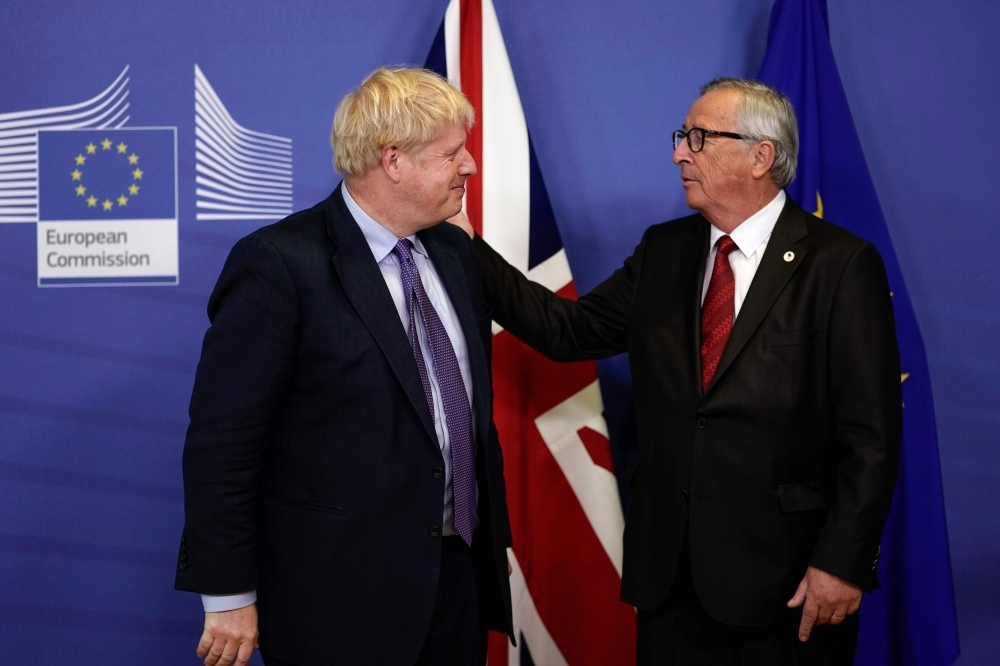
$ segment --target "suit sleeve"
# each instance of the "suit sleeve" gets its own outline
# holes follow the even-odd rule
[[[190,420],[183,455],[185,502],[185,526],[175,585],[177,589],[213,595],[239,594],[257,589],[256,548],[257,487],[268,434],[278,407],[286,392],[293,371],[298,322],[296,294],[288,269],[275,245],[258,233],[241,240],[230,254],[209,303],[210,327],[206,333],[189,410]]]
[[[556,361],[577,361],[611,356],[627,351],[627,325],[641,272],[646,240],[645,236],[631,257],[610,277],[577,301],[560,297],[544,287],[527,279],[521,272],[508,263],[478,235],[474,242],[479,260],[486,299],[494,312],[494,320],[537,351]]]
[[[889,286],[883,262],[876,248],[869,243],[863,243],[849,261],[841,278],[832,308],[829,332],[830,348],[830,384],[836,432],[842,449],[836,479],[836,498],[813,553],[810,564],[869,590],[877,584],[874,572],[882,530],[888,515],[898,472],[902,433],[902,399],[899,355]]]

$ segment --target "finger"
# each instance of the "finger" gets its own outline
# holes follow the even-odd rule
[[[799,639],[803,642],[807,641],[811,633],[812,628],[816,621],[819,609],[818,604],[811,600],[807,600],[803,606],[802,618],[800,622],[799,633]]]
[[[204,659],[208,653],[214,641],[215,640],[210,631],[206,628],[203,633],[197,647],[196,651],[197,657]]]
[[[792,598],[787,603],[788,608],[795,608],[802,605],[806,598],[806,592],[808,588],[806,578],[803,578]]]
[[[814,626],[818,626],[826,624],[830,622],[833,613],[832,606],[828,603],[821,604],[817,602],[817,607],[816,618],[814,622]]]
[[[832,625],[837,625],[844,621],[849,612],[846,608],[839,608],[830,615],[828,622]]]
[[[250,642],[245,642],[240,645],[236,658],[235,666],[246,666],[253,654],[254,645]]]
[[[224,638],[216,638],[213,643],[204,661],[205,666],[215,666],[217,665],[225,647],[226,642]]]
[[[856,613],[858,611],[861,601],[860,596],[854,600],[852,600],[849,606],[847,613],[848,615]]]
[[[239,649],[241,648],[241,644],[235,639],[231,639],[227,641],[217,666],[229,666],[233,661],[235,659]]]

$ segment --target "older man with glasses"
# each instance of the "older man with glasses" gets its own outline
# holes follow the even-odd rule
[[[889,287],[880,254],[871,243],[804,211],[783,192],[795,176],[798,145],[797,124],[791,104],[780,92],[757,82],[721,78],[706,85],[673,138],[675,163],[694,215],[653,226],[621,268],[579,301],[564,300],[526,279],[480,239],[475,240],[488,300],[498,323],[552,359],[570,361],[630,353],[640,437],[638,462],[627,473],[630,497],[625,535],[622,599],[638,607],[638,664],[760,664],[853,664],[862,592],[876,587],[875,563],[896,480],[902,426],[899,360]]]

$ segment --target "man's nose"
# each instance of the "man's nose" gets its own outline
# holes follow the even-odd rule
[[[478,170],[475,160],[467,150],[463,149],[463,154],[460,166],[459,167],[459,174],[467,177],[475,175]]]
[[[692,154],[689,147],[688,147],[686,139],[682,139],[677,145],[677,146],[673,151],[672,159],[673,163],[679,165],[683,163],[690,163],[692,160]]]

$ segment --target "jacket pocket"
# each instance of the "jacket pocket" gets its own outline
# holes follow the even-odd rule
[[[786,330],[765,332],[762,337],[763,343],[763,349],[790,346],[811,344],[815,341],[818,331],[814,329],[805,329],[801,330]]]
[[[270,499],[279,504],[290,507],[336,514],[346,514],[345,508],[337,505],[308,501],[292,497],[271,492],[268,492],[267,495]]]
[[[795,484],[778,485],[778,490],[781,507],[785,513],[789,513],[828,507],[832,504],[835,498],[834,483],[801,483]]]

